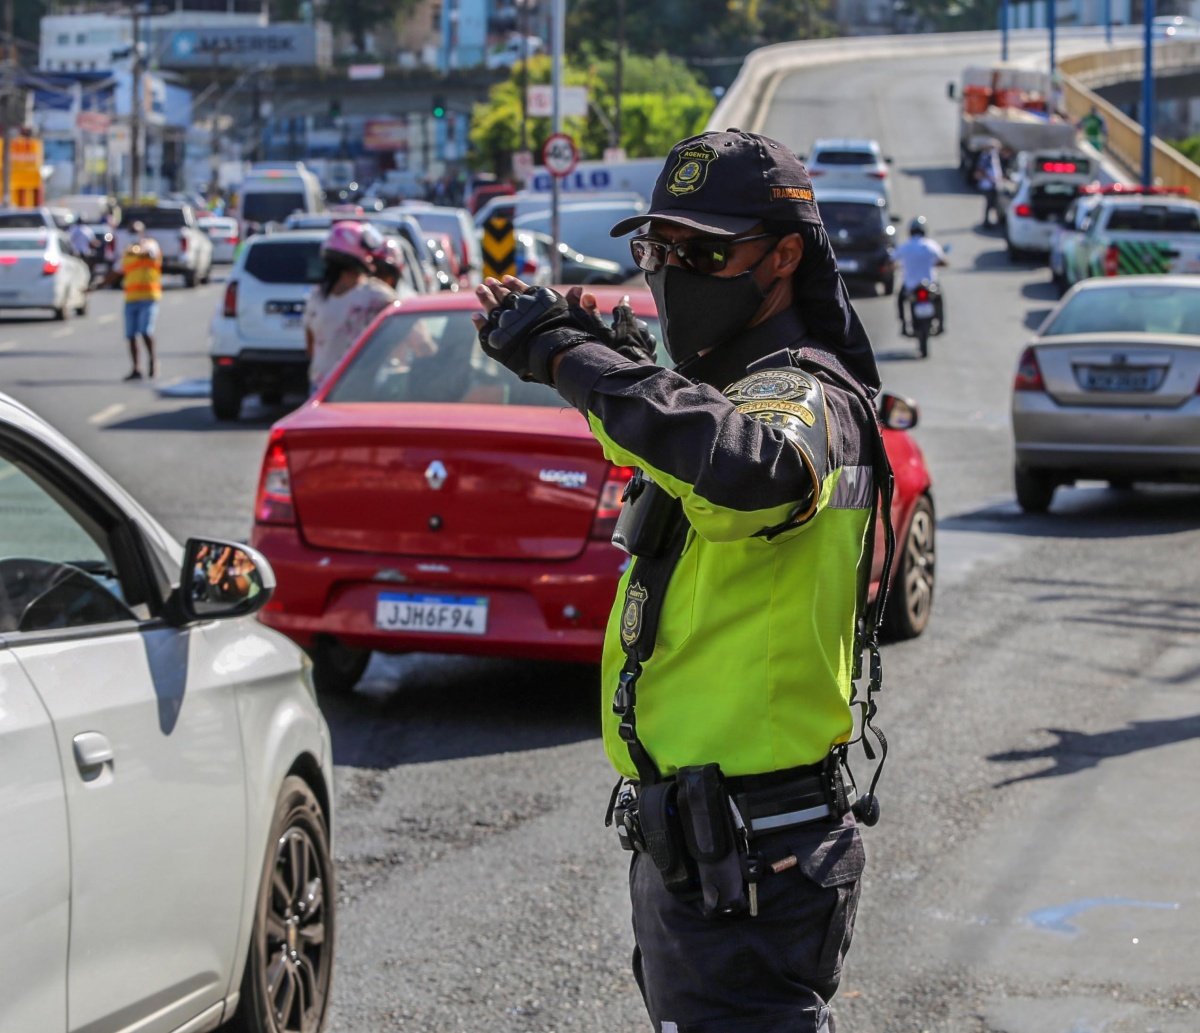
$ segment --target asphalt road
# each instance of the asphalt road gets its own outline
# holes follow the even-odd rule
[[[1099,484],[1062,490],[1050,516],[1023,517],[1012,500],[1008,396],[1023,339],[1054,301],[1045,268],[1009,265],[1000,236],[977,229],[982,203],[958,185],[953,111],[944,87],[968,58],[919,58],[806,70],[780,82],[763,129],[805,151],[816,135],[875,135],[894,158],[896,208],[906,218],[922,212],[953,251],[944,279],[950,331],[921,362],[897,332],[893,298],[861,296],[857,304],[879,352],[887,388],[916,399],[922,412],[917,434],[933,472],[939,517],[939,575],[934,622],[921,639],[885,649],[886,691],[880,720],[892,745],[882,787],[883,821],[866,835],[871,865],[837,1010],[842,1033],[1194,1033],[1200,1026],[1194,948],[1200,893],[1191,874],[1199,846],[1191,780],[1199,762],[1197,492],[1183,488],[1114,492]],[[649,1029],[627,964],[630,948],[623,856],[600,822],[612,780],[598,743],[599,682],[592,668],[416,657],[375,661],[353,698],[325,701],[338,763],[339,956],[331,1030],[348,1033],[382,1030],[611,1033]],[[160,320],[162,383],[126,385],[117,293],[95,295],[90,316],[65,325],[0,316],[0,376],[4,389],[53,420],[145,503],[175,533],[246,534],[261,450],[273,412],[257,411],[235,428],[213,423],[204,397],[190,397],[207,373],[205,327],[222,288],[169,291]]]

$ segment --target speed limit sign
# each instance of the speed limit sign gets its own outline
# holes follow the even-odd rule
[[[564,133],[554,133],[546,141],[542,150],[543,163],[547,171],[556,178],[562,178],[571,174],[575,169],[579,160],[579,156],[572,138]]]

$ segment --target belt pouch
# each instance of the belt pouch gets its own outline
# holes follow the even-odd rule
[[[680,892],[695,888],[685,849],[677,801],[677,784],[671,781],[640,786],[637,804],[639,824],[646,852],[659,870],[667,889],[672,892]]]
[[[730,813],[729,798],[725,790],[719,766],[712,764],[704,766],[680,768],[676,774],[685,843],[690,854],[696,862],[703,898],[703,912],[705,916],[741,914],[747,910],[745,881]]]

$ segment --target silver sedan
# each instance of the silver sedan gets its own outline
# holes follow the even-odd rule
[[[58,320],[66,320],[70,314],[83,314],[86,310],[90,272],[88,266],[74,251],[64,232],[47,228],[29,229],[0,229],[0,309],[27,308],[51,309]]]
[[[1049,315],[1020,357],[1014,383],[1011,409],[1015,448],[1015,485],[1018,504],[1027,512],[1046,512],[1058,486],[1085,479],[1105,480],[1123,488],[1135,482],[1200,481],[1200,276],[1141,276],[1089,279],[1075,286]]]

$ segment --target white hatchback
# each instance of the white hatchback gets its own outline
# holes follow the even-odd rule
[[[333,778],[330,735],[316,702],[308,662],[297,648],[251,616],[271,598],[275,578],[267,561],[248,545],[192,538],[182,548],[124,491],[29,409],[0,394],[0,849],[0,1029],[26,1033],[89,1029],[149,1033],[211,1029],[230,1020],[242,1033],[317,1033],[325,1022],[333,960],[336,895],[330,841]]]
[[[76,255],[65,233],[57,229],[40,228],[36,229],[0,229],[0,309],[50,309],[58,320],[66,320],[72,313],[81,314],[86,312],[90,272],[86,263]]]
[[[892,159],[884,155],[877,141],[870,139],[823,138],[815,140],[806,159],[802,157],[817,190],[844,189],[867,191],[884,197],[890,213],[892,201],[889,166]]]

